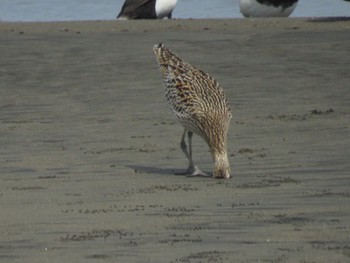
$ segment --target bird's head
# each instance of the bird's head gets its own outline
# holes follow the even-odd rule
[[[214,157],[214,167],[213,176],[214,178],[218,178],[229,179],[230,177],[230,167],[226,151],[225,153],[221,154],[216,154]]]

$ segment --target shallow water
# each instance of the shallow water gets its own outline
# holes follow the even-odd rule
[[[0,0],[0,21],[56,21],[79,20],[107,20],[114,19],[122,6],[124,0],[34,0],[30,1],[26,0]],[[239,0],[179,0],[173,14],[173,18],[238,18],[242,17],[239,10]],[[339,16],[350,16],[350,3],[340,0],[300,0],[298,5],[291,17],[300,17]]]

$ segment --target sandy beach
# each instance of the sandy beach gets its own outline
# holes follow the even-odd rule
[[[165,20],[161,21],[101,21],[38,23],[0,23],[0,262],[173,262],[198,263],[211,262],[291,262],[310,263],[350,262],[350,250],[350,21],[346,19],[304,19]],[[233,110],[228,142],[232,176],[229,180],[175,175],[188,166],[179,144],[183,128],[173,119],[165,100],[164,90],[152,48],[160,41],[188,62],[211,74],[223,87]],[[210,173],[213,165],[208,148],[202,139],[194,136],[194,159],[202,170]]]

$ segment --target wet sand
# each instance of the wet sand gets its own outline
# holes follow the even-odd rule
[[[6,262],[291,262],[350,262],[350,256],[350,74],[350,21],[294,19],[239,19],[235,20],[207,20],[70,22],[64,23],[0,23],[0,205],[0,262]],[[221,83],[233,109],[228,145],[233,178],[229,180],[174,175],[186,167],[186,160],[179,147],[182,128],[173,119],[165,101],[163,87],[151,47],[161,41],[187,61],[209,73]],[[199,167],[210,173],[213,166],[208,149],[202,139],[194,137],[194,157]]]

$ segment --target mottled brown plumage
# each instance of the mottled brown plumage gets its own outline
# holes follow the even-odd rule
[[[227,155],[227,134],[231,117],[230,108],[227,100],[222,89],[216,80],[209,75],[185,62],[162,44],[155,45],[153,49],[158,61],[165,86],[166,97],[173,113],[178,120],[185,128],[181,141],[181,147],[189,161],[189,166],[186,172],[193,175],[205,175],[193,164],[192,153],[192,134],[194,133],[202,137],[207,143],[210,149],[212,157],[214,161],[214,169],[213,176],[221,178],[230,178],[230,168]],[[185,137],[186,133],[188,134],[189,146],[188,152],[185,142]]]

